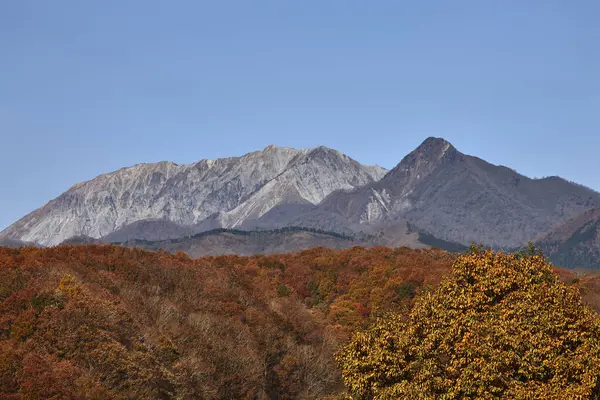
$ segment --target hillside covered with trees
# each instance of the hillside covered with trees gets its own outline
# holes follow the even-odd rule
[[[343,370],[350,391],[355,391],[344,363],[336,360],[354,335],[372,331],[385,318],[420,318],[423,329],[445,314],[448,325],[459,323],[455,313],[446,314],[453,303],[436,310],[435,318],[423,311],[423,300],[435,295],[440,280],[452,278],[465,262],[460,256],[439,250],[377,247],[368,249],[357,247],[340,251],[318,248],[291,254],[190,258],[182,253],[174,254],[107,245],[67,245],[51,248],[0,248],[0,399],[135,399],[289,399],[344,398]],[[555,269],[555,276],[544,263],[542,277],[575,284],[591,305],[599,304],[600,280],[593,276],[576,277],[572,272]],[[468,301],[468,293],[463,293],[455,302]],[[410,314],[416,300],[417,308]]]
[[[47,248],[0,249],[0,398],[10,399],[81,398],[281,399],[320,398],[341,392],[343,387],[338,367],[333,356],[353,330],[365,327],[371,319],[388,311],[407,309],[412,298],[422,287],[435,285],[443,273],[448,272],[455,255],[436,250],[421,250],[356,247],[342,252],[319,248],[294,254],[246,257],[233,256],[209,257],[194,260],[181,253],[151,252],[116,246],[90,245]]]

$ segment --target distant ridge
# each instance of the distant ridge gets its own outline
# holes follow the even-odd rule
[[[238,229],[218,228],[188,236],[157,241],[139,239],[135,239],[117,242],[87,237],[78,237],[65,240],[62,245],[109,244],[153,250],[162,249],[171,252],[181,251],[193,257],[199,257],[207,255],[221,255],[232,254],[245,255],[283,253],[294,252],[314,247],[328,247],[338,249],[344,249],[356,246],[364,247],[383,246],[388,247],[437,248],[451,252],[464,252],[468,247],[459,244],[440,240],[429,234],[415,231],[413,226],[402,236],[384,229],[378,234],[369,234],[363,233],[350,235],[313,228],[291,226],[269,230],[255,230],[251,231]],[[396,239],[389,238],[396,235]],[[386,235],[381,234],[385,231]]]
[[[161,249],[171,252],[183,252],[193,257],[212,256],[233,254],[240,255],[270,254],[279,253],[289,253],[316,247],[326,247],[334,249],[344,249],[356,246],[364,246],[371,247],[375,244],[372,237],[363,237],[359,239],[354,237],[333,232],[327,232],[316,229],[296,227],[286,227],[281,229],[257,231],[249,231],[221,228],[208,231],[185,237],[160,241],[134,240],[118,243],[111,243],[129,247],[136,247],[148,250],[157,250]]]
[[[387,246],[441,246],[458,250],[474,242],[497,248],[516,248],[548,233],[555,227],[595,207],[600,207],[600,193],[558,177],[531,179],[507,167],[493,165],[479,158],[464,154],[443,138],[430,136],[389,171],[380,167],[363,165],[336,150],[323,146],[302,150],[273,146],[238,157],[199,161],[186,166],[169,162],[142,164],[101,175],[90,181],[77,184],[56,199],[18,221],[0,234],[0,238],[55,245],[71,238],[86,237],[104,242],[133,243],[137,240],[156,242],[168,240],[203,240],[220,235],[239,238],[242,231],[269,231],[289,227],[303,227],[314,231],[293,232],[298,240],[303,235],[301,246],[320,245],[326,236],[330,242],[347,236],[356,238],[374,236],[377,242]],[[270,250],[264,244],[238,243],[244,249]],[[299,244],[280,243],[281,250],[296,248]],[[283,240],[282,232],[272,233],[273,237]],[[238,247],[230,240],[230,251]],[[207,231],[213,232],[204,236],[194,236]],[[231,229],[236,231],[213,231],[216,229]]]

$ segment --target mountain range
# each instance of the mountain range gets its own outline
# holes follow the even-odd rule
[[[183,166],[170,162],[134,165],[78,184],[37,210],[27,215],[0,233],[0,241],[22,241],[51,247],[67,240],[131,243],[135,241],[158,242],[187,237],[222,228],[243,231],[271,231],[286,227],[296,227],[354,237],[353,243],[366,243],[361,237],[377,237],[371,244],[405,244],[416,248],[425,244],[420,238],[429,238],[429,242],[453,243],[460,246],[475,242],[498,248],[513,248],[535,239],[552,254],[563,258],[578,254],[600,261],[600,253],[598,239],[589,232],[596,229],[600,211],[600,192],[555,176],[538,179],[526,177],[507,167],[494,165],[474,156],[463,154],[445,139],[430,137],[389,171],[379,166],[363,165],[344,154],[324,146],[302,150],[272,146],[239,157],[205,160]],[[302,246],[323,243],[322,237],[308,238],[305,231]],[[246,243],[244,249],[266,250],[259,245]],[[298,246],[285,244],[279,247],[284,250],[298,250]],[[225,252],[236,252],[236,245],[232,244]],[[203,254],[212,254],[208,248]]]
[[[143,222],[142,236],[150,234],[156,239],[202,231],[209,227],[236,228],[251,220],[258,218],[278,204],[317,204],[334,190],[355,188],[380,179],[387,170],[376,166],[364,166],[337,151],[323,147],[305,150],[269,146],[262,150],[237,157],[202,161],[187,165],[180,165],[170,162],[137,165],[99,176],[89,181],[77,184],[44,206],[21,219],[0,234],[4,237],[34,242],[45,246],[58,244],[71,237],[84,235],[99,239],[121,230],[136,232],[141,230],[136,226]]]

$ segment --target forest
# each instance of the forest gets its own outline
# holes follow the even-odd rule
[[[292,254],[190,258],[182,253],[153,252],[111,245],[66,245],[49,248],[0,248],[0,399],[288,399],[401,398],[412,389],[401,383],[433,358],[426,358],[394,376],[400,361],[372,350],[372,345],[382,342],[375,332],[385,333],[388,346],[408,345],[400,331],[425,332],[441,320],[449,327],[460,326],[481,314],[466,316],[456,312],[460,298],[467,302],[506,283],[506,298],[519,299],[510,304],[529,304],[537,299],[529,278],[537,275],[543,284],[570,290],[572,303],[558,318],[568,311],[595,323],[600,303],[600,278],[551,267],[542,256],[503,255],[492,251],[458,254],[432,249],[357,247],[340,251],[316,248]],[[456,398],[456,371],[439,369],[439,362],[447,364],[449,355],[431,351],[438,359],[437,370],[428,369],[435,385],[422,392],[424,398]],[[572,336],[572,331],[565,331],[574,355],[581,344],[595,349],[596,330]],[[597,393],[600,380],[593,373],[580,393]],[[500,373],[497,390],[527,390],[502,381],[511,378]],[[477,398],[479,388],[462,383],[471,398]],[[485,287],[472,282],[474,271],[481,274]],[[436,299],[446,306],[432,310],[427,306]],[[459,358],[481,349],[475,347],[462,349]],[[364,383],[364,375],[379,376],[381,381]],[[523,373],[518,378],[532,383],[536,376]],[[486,315],[497,315],[503,308],[489,308]],[[464,342],[440,338],[448,346]],[[431,339],[427,334],[414,349]],[[469,284],[456,285],[459,276]],[[503,268],[485,268],[500,262]],[[380,371],[387,365],[395,365],[388,371]],[[566,374],[565,383],[574,380]]]

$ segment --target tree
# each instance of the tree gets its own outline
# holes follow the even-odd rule
[[[460,399],[469,398],[486,399],[499,398],[522,399],[597,399],[600,393],[600,317],[582,303],[578,290],[563,283],[552,272],[548,261],[537,251],[508,254],[471,246],[470,252],[461,256],[454,262],[452,274],[446,277],[435,290],[423,293],[416,299],[415,306],[406,318],[396,315],[381,318],[371,329],[357,333],[338,356],[345,383],[354,397],[362,399]]]

